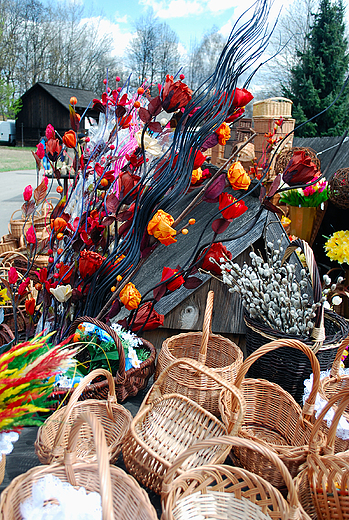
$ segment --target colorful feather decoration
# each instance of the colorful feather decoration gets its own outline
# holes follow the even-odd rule
[[[41,424],[40,420],[33,416],[38,412],[45,412],[49,411],[45,405],[46,398],[53,390],[54,376],[68,368],[75,362],[72,358],[78,350],[69,348],[69,340],[55,346],[50,345],[49,340],[53,333],[45,335],[41,333],[30,340],[13,346],[10,350],[0,355],[0,431],[18,431],[24,426]]]

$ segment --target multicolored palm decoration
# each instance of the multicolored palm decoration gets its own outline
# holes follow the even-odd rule
[[[52,333],[46,335],[40,334],[28,341],[15,345],[8,351],[0,355],[0,431],[18,431],[24,426],[41,424],[40,420],[33,416],[38,412],[45,412],[49,411],[45,405],[45,400],[53,390],[54,376],[58,373],[64,371],[74,362],[72,358],[77,350],[69,348],[67,341],[55,346],[50,345],[49,340]]]

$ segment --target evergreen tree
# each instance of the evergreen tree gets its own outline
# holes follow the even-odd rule
[[[345,36],[344,11],[342,0],[333,3],[329,0],[321,0],[318,13],[314,15],[314,20],[307,38],[305,50],[297,53],[299,60],[296,66],[292,67],[290,86],[282,88],[284,95],[293,101],[293,116],[296,120],[297,125],[309,119],[323,110],[336,98],[342,87],[348,73],[349,56],[347,51],[348,43]],[[325,136],[339,136],[349,127],[349,86],[343,92],[339,99],[329,110],[301,128],[296,135],[302,137]]]

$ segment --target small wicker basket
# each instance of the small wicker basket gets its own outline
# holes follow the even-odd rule
[[[168,366],[178,358],[192,358],[207,366],[229,382],[234,383],[238,371],[243,361],[243,354],[237,345],[228,339],[216,334],[212,334],[211,329],[214,293],[209,290],[207,300],[202,333],[196,332],[185,333],[171,337],[164,341],[157,362],[155,378]],[[195,401],[216,416],[220,415],[218,403],[221,386],[211,378],[206,377],[194,370],[178,365],[176,370],[171,371],[163,382],[164,386],[161,390],[163,394],[172,393],[178,393],[186,396]]]
[[[315,401],[318,390],[320,378],[319,364],[312,350],[300,341],[292,340],[278,340],[261,347],[245,360],[236,378],[235,385],[242,391],[246,404],[246,412],[239,436],[261,443],[274,451],[287,467],[293,478],[299,471],[299,467],[305,462],[308,450],[308,445],[313,426],[310,421],[313,415]],[[274,383],[261,379],[244,378],[251,365],[263,355],[286,346],[291,348],[295,348],[307,355],[311,363],[314,377],[312,390],[302,410],[290,394]],[[275,487],[282,488],[284,484],[281,474],[256,452],[239,448],[233,451],[244,468],[265,478]],[[234,409],[234,405],[231,401],[231,397],[223,389],[220,403],[223,421],[227,424]],[[320,432],[317,438],[318,446],[324,445],[324,435]]]
[[[31,225],[31,221],[27,219],[22,218],[18,219],[14,219],[14,215],[22,209],[18,209],[11,215],[10,220],[8,224],[8,229],[10,234],[11,234],[17,239],[18,239],[24,234],[27,232]]]
[[[253,103],[253,118],[258,117],[286,117],[290,118],[292,115],[292,106],[293,102],[289,99],[282,97],[273,97]]]
[[[100,369],[92,372],[85,377],[74,391],[67,406],[56,410],[39,429],[35,445],[37,456],[42,464],[49,464],[62,461],[69,437],[71,427],[77,417],[84,412],[94,413],[104,428],[108,450],[108,456],[111,463],[116,461],[121,450],[123,440],[128,431],[132,418],[132,414],[121,405],[117,403],[114,380],[111,374],[106,370]],[[87,462],[95,462],[97,455],[94,443],[91,443],[92,435],[91,429],[86,422],[80,430],[76,451],[78,459]],[[80,395],[92,380],[99,376],[107,377],[109,393],[106,401],[93,399],[78,402]]]
[[[325,520],[332,520],[336,518],[345,520],[349,520],[349,451],[334,454],[336,434],[337,427],[341,416],[349,403],[349,389],[339,391],[334,397],[332,397],[323,409],[315,422],[312,434],[309,440],[309,452],[305,468],[296,478],[295,482],[301,504],[312,519]],[[316,440],[316,435],[322,428],[323,421],[326,414],[332,406],[338,406],[328,432],[326,445],[323,451],[326,455],[320,455]]]
[[[296,491],[290,473],[273,451],[262,445],[239,437],[226,436],[217,438],[204,440],[190,447],[177,458],[165,476],[161,494],[163,515],[160,520],[181,520],[211,518],[230,520],[309,520],[308,516],[299,504]],[[188,470],[175,478],[177,471],[183,464],[187,458],[192,456],[200,450],[214,446],[215,445],[231,446],[257,452],[261,456],[269,460],[269,464],[276,467],[282,475],[288,490],[288,500],[286,501],[278,490],[261,477],[238,467],[223,465],[206,465]]]
[[[24,474],[16,477],[6,489],[1,493],[0,510],[0,520],[21,520],[20,503],[31,497],[33,485],[46,475],[53,475],[62,481],[78,487],[84,486],[88,493],[93,492],[101,493],[103,520],[157,520],[156,512],[151,504],[145,491],[140,488],[136,481],[122,470],[114,466],[110,466],[107,454],[107,449],[103,429],[94,415],[86,412],[78,417],[71,430],[67,450],[63,464],[54,464],[46,466],[34,467]],[[74,462],[76,445],[78,441],[79,431],[84,422],[88,422],[93,432],[93,440],[96,446],[97,456],[97,462],[93,463],[79,462]]]
[[[175,361],[161,373],[147,397],[147,402],[141,408],[133,420],[122,449],[123,457],[126,468],[138,481],[155,492],[160,493],[164,475],[175,459],[181,452],[196,442],[203,439],[238,432],[245,413],[245,403],[240,392],[230,383],[208,368],[193,360],[184,358]],[[162,381],[172,369],[176,370],[178,365],[187,366],[218,382],[224,388],[236,398],[239,404],[239,412],[231,417],[226,426],[207,410],[185,396],[177,394],[161,394]],[[221,446],[202,451],[190,460],[190,466],[196,466],[208,463],[223,462],[229,452],[229,448]]]

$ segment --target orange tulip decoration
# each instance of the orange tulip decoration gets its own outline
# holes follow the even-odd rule
[[[215,132],[216,133],[218,137],[218,141],[220,145],[224,146],[229,139],[231,135],[230,127],[227,123],[223,122]]]
[[[176,235],[176,230],[171,227],[174,222],[174,218],[169,214],[160,209],[149,222],[147,228],[148,234],[153,236],[166,246],[176,242],[178,240],[173,237]]]
[[[251,182],[251,180],[241,163],[237,161],[230,166],[227,176],[229,181],[231,185],[234,190],[247,190]]]
[[[67,148],[75,148],[75,147],[77,143],[76,133],[72,130],[68,130],[70,131],[65,132],[62,138],[63,143],[64,143]]]
[[[141,300],[141,295],[133,283],[129,282],[121,291],[119,297],[120,297],[120,301],[123,303],[127,310],[132,310],[138,308],[139,304]]]

